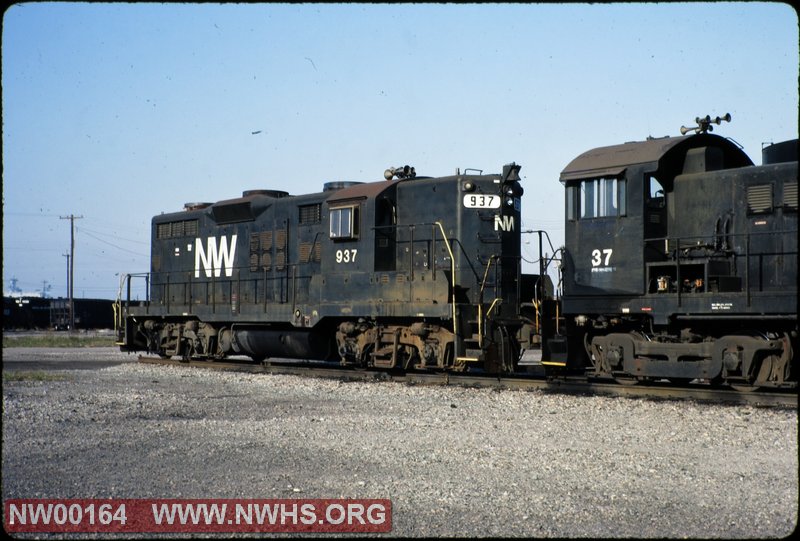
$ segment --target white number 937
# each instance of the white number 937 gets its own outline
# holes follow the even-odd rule
[[[356,259],[357,249],[346,249],[342,250],[337,250],[335,254],[335,258],[337,263],[354,263]]]

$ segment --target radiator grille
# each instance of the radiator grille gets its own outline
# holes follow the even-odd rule
[[[321,203],[299,206],[299,221],[300,225],[321,223]]]

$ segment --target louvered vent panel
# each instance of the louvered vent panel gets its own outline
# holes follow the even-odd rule
[[[188,220],[184,222],[185,224],[185,234],[188,236],[192,236],[197,235],[199,229],[198,224],[198,220]]]
[[[185,221],[177,221],[172,224],[172,237],[181,237],[185,235]]]
[[[788,209],[792,209],[797,211],[798,207],[798,183],[796,182],[794,183],[786,183],[784,186],[784,207]]]
[[[749,186],[747,189],[747,193],[748,213],[764,213],[772,211],[773,205],[772,184],[764,185]]]

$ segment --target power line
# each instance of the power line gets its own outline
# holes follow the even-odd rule
[[[37,217],[50,218],[58,216],[57,214],[47,214],[39,212],[40,213],[30,212],[4,212],[4,215],[11,216],[20,216]]]
[[[127,252],[138,256],[147,257],[147,254],[144,254],[127,249],[122,247],[100,238],[90,233],[84,228],[80,228],[79,231],[92,238],[100,242],[113,247],[121,251]]]
[[[99,235],[110,237],[117,240],[121,240],[145,245],[149,245],[149,242],[144,241],[140,240],[136,240],[118,236],[117,235],[86,228],[87,227],[78,228],[78,231],[86,232],[90,232]]]

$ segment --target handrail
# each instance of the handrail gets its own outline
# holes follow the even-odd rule
[[[687,252],[692,249],[709,248],[715,252],[698,257],[700,259],[711,257],[733,257],[734,275],[744,278],[744,292],[746,296],[746,306],[750,307],[752,303],[751,276],[750,267],[752,254],[751,249],[751,240],[753,236],[764,236],[797,235],[797,229],[785,229],[776,231],[751,231],[740,233],[726,234],[726,238],[739,239],[744,241],[743,254],[734,249],[733,242],[728,242],[728,248],[719,248],[715,245],[703,244],[699,241],[715,240],[718,235],[698,235],[682,237],[663,237],[643,238],[642,243],[645,248],[653,242],[665,241],[664,256],[671,258],[675,265],[677,287],[676,289],[678,306],[682,306],[682,298],[681,275],[682,266],[693,259]],[[740,257],[744,257],[744,276],[738,273],[736,262]],[[789,255],[798,253],[787,249],[782,255]],[[687,251],[686,257],[681,258],[681,251]],[[669,247],[673,242],[675,247]],[[765,254],[755,254],[760,257]]]
[[[493,261],[499,258],[499,256],[495,254],[490,256],[485,269],[483,278],[479,292],[480,293],[479,297],[482,301],[483,290],[484,291],[489,272],[491,265]]]
[[[150,272],[146,273],[136,273],[132,274],[126,273],[119,274],[119,285],[115,302],[112,305],[114,321],[114,334],[116,338],[116,345],[124,345],[122,333],[128,331],[124,326],[124,319],[130,307],[131,299],[131,284],[132,278],[145,278],[145,305],[149,311],[150,293]],[[123,298],[123,289],[125,292]]]
[[[495,306],[498,302],[502,302],[502,299],[498,297],[494,299],[494,300],[487,311],[487,319]]]
[[[456,284],[455,261],[454,255],[448,238],[441,222],[438,221],[433,223],[438,226],[450,256],[451,264],[451,278],[452,300],[453,328],[453,332],[456,339],[459,337],[457,321],[456,296],[455,288]],[[453,351],[455,355],[457,352]]]
[[[494,254],[488,260],[479,292],[479,297],[477,307],[478,313],[477,317],[478,329],[478,341],[480,346],[483,346],[483,300],[483,295],[491,266],[493,261],[494,261],[500,257]],[[495,304],[499,299],[496,298],[487,312],[486,317],[488,318],[491,311]]]
[[[119,330],[122,326],[122,297],[123,283],[127,280],[129,281],[128,274],[121,274],[116,301],[112,304],[114,315],[114,334],[117,345],[122,344]]]
[[[728,234],[729,237],[744,237],[756,235],[760,235],[771,236],[779,234],[783,234],[798,233],[797,229],[783,229],[785,230],[763,231],[754,231],[739,233]],[[682,237],[649,237],[642,239],[645,241],[676,240],[693,240],[714,239],[716,235],[710,234],[704,235],[697,235]]]
[[[748,234],[746,238],[745,245],[745,278],[746,300],[746,306],[749,308],[751,305],[750,276],[750,235]]]

